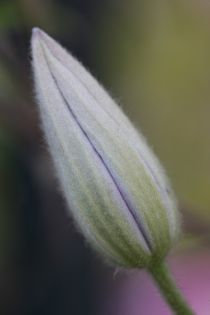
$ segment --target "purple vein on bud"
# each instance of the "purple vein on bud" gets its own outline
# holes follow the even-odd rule
[[[169,194],[170,186],[160,164],[148,146],[143,136],[137,132],[125,115],[103,88],[77,60],[50,37],[36,27],[33,31],[32,49],[33,55],[33,68],[35,76],[35,85],[44,129],[55,164],[56,170],[66,198],[78,225],[93,245],[103,254],[107,253],[111,260],[130,267],[145,265],[157,257],[163,257],[167,252],[171,243],[175,240],[179,229],[175,200],[173,194]]]
[[[72,116],[75,122],[78,126],[92,148],[97,155],[102,164],[107,171],[120,195],[125,204],[140,232],[142,235],[149,250],[152,252],[152,247],[151,242],[147,236],[144,228],[138,217],[136,216],[135,211],[132,207],[131,203],[130,202],[123,193],[117,180],[112,173],[107,164],[102,156],[98,151],[80,122],[78,118],[72,109],[69,103],[66,99],[61,90],[54,75],[51,70],[47,60],[47,57],[46,59],[49,70],[52,76],[54,82],[69,112]]]
[[[92,91],[92,86],[88,83],[88,79],[92,79],[93,78],[79,76],[79,69],[71,69],[67,62],[65,65],[65,58],[62,59],[63,56],[57,53],[56,47],[57,43],[53,41],[54,40],[44,33],[38,28],[33,28],[33,36],[37,35],[43,38],[44,42],[53,55],[57,60],[59,62],[70,71],[71,71],[80,84],[84,86],[87,91],[95,101],[101,104],[102,102],[104,92],[99,85],[99,91]],[[169,186],[167,182],[167,188],[164,184],[157,175],[157,171],[154,167],[154,163],[149,163],[144,153],[140,150],[138,146],[137,147],[133,146],[133,149],[135,149],[140,159],[140,161],[144,166],[147,173],[151,178],[159,191],[159,192],[162,197],[162,202],[166,208],[171,207],[168,205],[169,199],[167,190]],[[173,239],[175,231],[174,232],[173,218],[170,217],[173,216],[173,213],[167,212],[169,223],[171,226],[170,230],[171,238]],[[112,120],[113,120],[118,126],[119,122],[103,105],[103,109],[110,118]],[[137,223],[139,220],[135,213],[135,210],[133,210],[133,215],[136,219]],[[121,131],[125,134],[123,135],[127,137],[127,133],[126,135],[122,127]],[[53,75],[49,65],[49,62],[48,65],[51,75]],[[150,243],[151,248],[151,241],[147,236],[148,240],[148,244]],[[110,97],[109,102],[114,102]],[[121,188],[122,197],[124,195]],[[130,205],[130,209],[133,209],[132,205]],[[59,85],[57,82],[56,87],[57,85],[57,89]],[[106,95],[107,99],[110,95]],[[124,197],[125,200],[129,198]],[[65,99],[64,95],[61,96]],[[160,164],[159,166],[160,170],[161,168]],[[90,138],[86,132],[87,136]],[[137,133],[137,138],[139,135]],[[113,178],[115,176],[112,174]],[[130,202],[127,200],[128,204]],[[140,224],[142,227],[144,225]],[[144,233],[146,235],[145,230]],[[143,228],[142,233],[144,229]]]

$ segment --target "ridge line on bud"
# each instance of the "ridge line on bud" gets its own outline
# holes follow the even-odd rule
[[[138,267],[148,265],[154,259],[164,257],[178,234],[179,228],[179,218],[173,194],[168,195],[167,190],[171,190],[167,180],[158,161],[147,145],[143,137],[137,133],[127,118],[98,83],[82,66],[57,43],[41,30],[35,29],[33,33],[32,44],[33,66],[37,96],[40,108],[43,127],[66,200],[78,225],[89,241],[94,247],[110,260],[127,267]]]
[[[133,212],[132,206],[129,205],[129,201],[127,201],[117,182],[117,181],[106,163],[103,157],[98,151],[94,144],[89,137],[87,133],[84,129],[78,118],[71,107],[68,101],[65,97],[60,89],[60,88],[54,75],[51,70],[46,57],[46,63],[48,64],[49,70],[51,74],[57,88],[64,102],[64,103],[68,109],[74,120],[79,127],[83,134],[94,151],[95,151],[101,162],[109,174],[113,182],[120,194],[124,202],[134,221],[134,222],[142,235],[144,240],[147,247],[150,252],[152,251],[152,247],[148,238],[140,221],[136,216],[134,210]],[[42,31],[38,29],[35,36],[42,36]],[[45,54],[44,49],[43,52]]]
[[[105,169],[106,169],[110,176],[113,182],[120,194],[127,208],[134,220],[134,221],[138,228],[140,233],[141,233],[149,250],[152,251],[152,247],[150,243],[150,241],[147,237],[143,227],[141,223],[136,216],[131,206],[129,206],[129,201],[127,201],[117,182],[117,181],[106,163],[103,157],[97,150],[93,143],[84,129],[79,121],[79,120],[72,109],[70,105],[64,96],[57,83],[56,79],[52,73],[52,76],[54,79],[60,93],[65,103],[71,114],[80,128],[85,137],[91,146],[93,150],[94,150],[101,161]]]

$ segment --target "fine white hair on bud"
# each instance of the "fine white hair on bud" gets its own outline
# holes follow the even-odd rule
[[[174,196],[162,167],[141,134],[137,132],[129,120],[114,101],[103,88],[77,60],[49,36],[38,28],[34,28],[32,39],[32,60],[35,88],[40,110],[43,127],[61,186],[68,205],[77,224],[91,245],[109,261],[117,265],[132,268],[145,267],[156,260],[164,257],[179,234],[179,216]]]

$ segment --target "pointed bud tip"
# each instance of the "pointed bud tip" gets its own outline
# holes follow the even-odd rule
[[[32,30],[32,40],[35,39],[41,39],[45,33],[44,31],[37,27],[33,27]]]
[[[40,36],[41,32],[42,32],[40,28],[36,27],[33,27],[32,30],[32,36]]]

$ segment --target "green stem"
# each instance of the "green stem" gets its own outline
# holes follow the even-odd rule
[[[151,275],[158,286],[163,296],[173,311],[175,315],[194,315],[194,313],[188,306],[175,284],[166,265],[163,262],[154,264],[148,268],[148,270]]]

